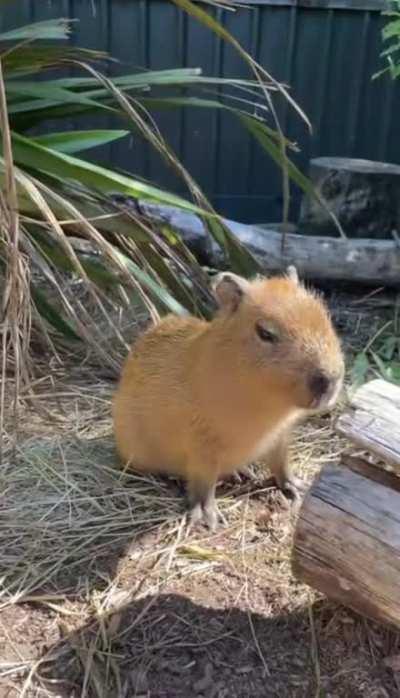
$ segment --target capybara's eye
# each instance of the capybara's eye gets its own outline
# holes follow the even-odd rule
[[[274,329],[266,327],[260,323],[257,323],[255,328],[258,336],[262,341],[272,343],[276,343],[280,340],[278,334]]]

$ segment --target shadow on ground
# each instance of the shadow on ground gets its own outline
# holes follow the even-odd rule
[[[181,595],[161,594],[143,599],[125,606],[99,623],[93,622],[51,648],[39,669],[40,684],[63,698],[83,695],[112,698],[128,697],[175,698],[253,698],[270,697],[310,698],[317,696],[336,698],[380,698],[399,695],[392,673],[381,661],[385,648],[375,646],[374,628],[369,628],[371,654],[360,648],[361,633],[365,632],[362,621],[347,615],[345,621],[341,609],[322,601],[311,609],[270,617],[233,608],[217,610],[200,605]],[[315,640],[310,630],[310,612],[315,624]],[[341,636],[336,636],[338,625],[342,624]]]

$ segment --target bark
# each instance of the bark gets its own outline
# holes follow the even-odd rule
[[[400,479],[394,475],[359,460],[347,459],[346,463],[325,466],[305,498],[299,517],[294,542],[292,562],[293,570],[296,576],[333,599],[374,620],[400,628]]]

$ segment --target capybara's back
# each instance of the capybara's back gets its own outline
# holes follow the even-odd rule
[[[195,348],[193,341],[204,331],[205,323],[195,318],[184,318],[169,316],[148,331],[134,344],[123,368],[113,407],[114,427],[117,448],[123,465],[129,464],[132,469],[173,474],[186,478],[188,439],[187,422],[194,407],[189,395],[192,367],[195,357],[190,348]]]

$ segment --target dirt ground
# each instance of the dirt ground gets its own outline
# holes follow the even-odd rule
[[[257,482],[225,483],[218,489],[219,502],[229,524],[212,535],[204,528],[187,535],[183,522],[183,496],[177,482],[120,474],[116,469],[110,417],[110,400],[114,387],[90,362],[79,365],[70,359],[62,364],[43,362],[34,393],[24,396],[17,448],[6,437],[0,483],[0,698],[66,697],[143,698],[393,698],[400,695],[400,635],[376,625],[323,598],[291,576],[290,557],[296,510],[263,478],[262,467],[256,466]],[[382,325],[392,305],[383,298],[367,303],[347,296],[331,298],[336,320],[350,359]],[[299,430],[292,448],[296,471],[310,482],[324,461],[333,460],[348,446],[333,433],[333,416],[314,419]],[[11,415],[4,432],[12,434]]]

